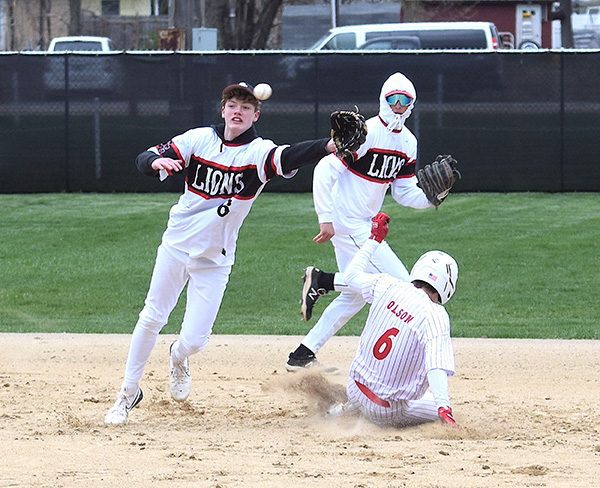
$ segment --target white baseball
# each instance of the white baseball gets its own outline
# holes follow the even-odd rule
[[[255,97],[259,100],[263,101],[268,99],[271,97],[272,93],[272,89],[270,85],[266,83],[260,83],[255,86],[255,87],[253,92]]]

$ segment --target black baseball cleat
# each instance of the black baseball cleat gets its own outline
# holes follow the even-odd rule
[[[325,295],[328,291],[324,288],[319,286],[319,278],[323,273],[321,270],[312,266],[308,266],[305,270],[303,278],[303,286],[300,304],[301,304],[301,314],[305,322],[308,321],[312,318],[312,312],[314,305],[321,296]]]
[[[302,355],[304,354],[298,354],[296,351],[289,354],[288,360],[285,366],[287,371],[291,372],[316,366],[319,364],[316,357],[313,353]]]
[[[315,355],[312,351],[302,344],[297,349],[289,354],[288,360],[285,365],[287,372],[294,372],[306,369],[314,369],[327,374],[336,374],[339,370],[335,367],[328,367],[324,366],[317,360]]]

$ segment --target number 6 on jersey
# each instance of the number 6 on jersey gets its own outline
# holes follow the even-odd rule
[[[399,329],[395,328],[391,328],[384,332],[380,338],[378,339],[373,348],[373,354],[376,359],[381,360],[385,359],[389,354],[391,350],[393,345],[392,341],[392,337],[394,337],[399,333]]]

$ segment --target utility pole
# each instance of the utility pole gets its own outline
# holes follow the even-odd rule
[[[205,5],[205,0],[200,0],[200,27],[205,27],[206,20],[205,19],[206,12]]]
[[[572,12],[572,0],[560,0],[560,10],[563,14],[563,17],[561,19],[561,43],[563,48],[573,48],[574,46],[573,34],[571,18]]]
[[[560,20],[561,28],[561,46],[564,48],[573,48],[574,44],[572,22],[572,16],[573,12],[579,13],[585,13],[588,7],[600,6],[600,0],[559,0],[559,9],[551,13],[551,20]]]
[[[339,13],[339,0],[330,0],[331,10],[331,22],[332,28],[334,28],[338,26]]]
[[[7,50],[6,41],[6,36],[7,28],[6,30],[7,22],[7,13],[5,10],[5,2],[2,0],[0,0],[0,50],[4,51]]]

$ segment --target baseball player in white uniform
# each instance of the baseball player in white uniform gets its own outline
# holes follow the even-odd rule
[[[443,423],[455,425],[448,393],[448,376],[454,374],[455,365],[451,340],[449,316],[443,306],[454,295],[458,277],[458,265],[452,257],[441,251],[429,251],[419,258],[410,272],[409,282],[395,278],[388,274],[376,274],[364,272],[370,267],[370,261],[382,245],[388,231],[389,216],[379,213],[373,220],[371,235],[351,261],[345,272],[333,279],[343,281],[371,304],[369,314],[359,341],[357,353],[350,367],[347,387],[348,403],[333,406],[329,412],[334,415],[358,409],[363,416],[378,424],[405,426],[440,419]]]
[[[313,198],[321,232],[313,239],[316,243],[333,242],[338,269],[343,272],[362,244],[368,240],[372,217],[380,211],[389,188],[394,199],[401,205],[418,209],[435,207],[417,185],[415,173],[417,154],[417,139],[404,124],[413,110],[416,99],[416,92],[412,82],[401,73],[394,73],[384,83],[379,96],[380,107],[379,114],[367,120],[368,131],[365,143],[359,148],[354,163],[341,160],[334,154],[326,156],[315,168],[313,179]],[[290,354],[286,366],[288,372],[317,364],[315,353],[365,305],[364,298],[349,288],[336,290],[343,292],[332,301],[297,349]],[[301,310],[304,320],[309,320],[312,314],[312,308],[318,297],[334,289],[331,281],[324,281],[317,268],[309,267],[305,273]],[[387,244],[383,243],[371,257],[368,270],[372,272],[385,272],[404,281],[408,280],[409,274],[403,263]]]
[[[332,140],[326,138],[287,145],[279,145],[258,136],[253,125],[260,117],[260,103],[249,84],[242,82],[225,87],[222,95],[221,112],[224,124],[192,129],[163,144],[152,147],[137,156],[136,165],[142,173],[163,180],[177,171],[185,171],[185,189],[178,202],[171,209],[167,227],[158,250],[150,286],[143,309],[133,332],[123,380],[114,405],[105,416],[105,424],[118,425],[127,423],[129,413],[143,398],[140,383],[144,369],[160,331],[166,323],[183,290],[187,284],[187,305],[178,339],[170,346],[170,394],[175,401],[185,401],[191,392],[191,378],[188,357],[206,347],[234,262],[238,233],[254,202],[268,181],[277,176],[291,178],[299,167],[314,163],[336,148]]]

